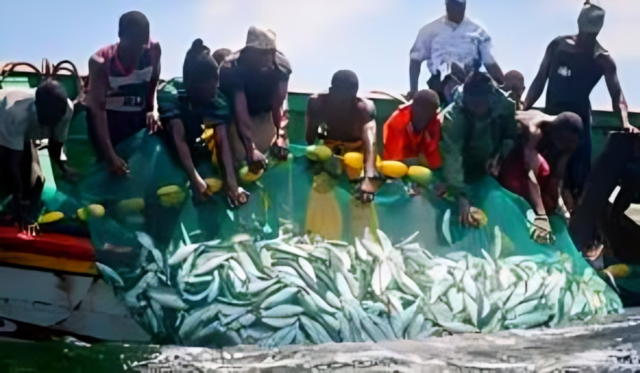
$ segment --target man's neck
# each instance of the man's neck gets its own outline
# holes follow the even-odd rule
[[[137,65],[137,64],[139,57],[133,54],[134,53],[129,53],[125,50],[119,46],[118,45],[117,52],[117,56],[118,60],[122,66],[126,69],[134,69]]]

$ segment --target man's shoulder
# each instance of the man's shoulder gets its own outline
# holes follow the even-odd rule
[[[361,112],[365,113],[371,117],[375,117],[376,113],[376,108],[374,103],[372,100],[362,97],[358,97],[358,108]]]
[[[446,15],[439,17],[428,23],[422,27],[419,31],[419,35],[427,36],[428,35],[432,33],[438,32],[445,24],[447,17]]]
[[[276,67],[283,73],[289,76],[292,72],[291,64],[288,58],[280,51],[276,51],[275,60]]]

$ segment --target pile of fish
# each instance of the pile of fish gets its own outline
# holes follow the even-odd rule
[[[99,265],[105,279],[112,284],[142,325],[160,342],[213,347],[254,344],[268,348],[292,344],[320,344],[332,342],[376,342],[399,339],[419,340],[451,333],[488,333],[506,329],[551,326],[563,321],[582,320],[622,310],[618,298],[607,296],[611,290],[590,268],[579,275],[574,274],[572,258],[563,254],[552,263],[529,257],[500,257],[500,250],[488,248],[479,258],[459,251],[437,258],[414,241],[418,233],[394,246],[382,231],[369,231],[353,245],[337,241],[328,241],[316,236],[295,236],[291,229],[283,228],[278,239],[255,242],[249,235],[239,235],[227,242],[216,241],[200,244],[186,245],[165,256],[153,246],[151,239],[143,233],[137,234],[143,246],[142,269],[126,279],[104,265]]]

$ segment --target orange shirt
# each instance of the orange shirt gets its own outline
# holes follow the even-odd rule
[[[412,106],[408,104],[401,107],[395,112],[392,115],[384,125],[383,132],[384,152],[382,157],[386,160],[395,160],[400,161],[411,158],[418,158],[421,154],[426,158],[429,169],[439,169],[442,165],[442,159],[439,150],[439,144],[441,136],[441,120],[439,115],[434,116],[420,133],[415,133],[411,124],[412,112]]]

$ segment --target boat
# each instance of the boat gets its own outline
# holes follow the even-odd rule
[[[29,339],[41,334],[46,336],[71,335],[94,340],[122,342],[150,342],[153,338],[134,318],[122,299],[116,295],[113,287],[100,276],[96,262],[96,253],[91,239],[47,232],[35,236],[21,233],[14,227],[0,227],[0,338]],[[294,144],[304,144],[304,114],[309,93],[290,92],[288,101],[290,141]],[[15,63],[3,71],[0,81],[0,89],[11,87],[35,87],[42,72],[32,66],[27,70],[14,70]],[[377,122],[380,127],[399,104],[397,100],[380,93],[372,93],[368,97],[375,101],[377,109]],[[47,62],[42,69],[56,76],[76,97],[82,93],[77,72],[72,69],[65,74],[61,74]],[[86,123],[78,112],[70,130],[70,148],[86,141]],[[605,134],[611,129],[612,113],[595,112],[594,134]],[[47,180],[44,193],[55,193],[56,185],[46,152],[41,152],[40,157]],[[630,115],[632,122],[638,122],[638,113]],[[599,148],[597,138],[594,146],[596,154]],[[377,132],[382,137],[382,129]],[[383,144],[380,138],[377,145]]]

